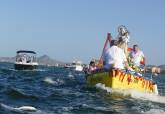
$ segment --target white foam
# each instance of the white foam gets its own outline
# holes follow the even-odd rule
[[[99,89],[105,90],[109,93],[113,92],[112,91],[112,89],[108,87],[105,87],[105,84],[98,83],[97,85],[96,83],[96,88]]]
[[[5,109],[12,111],[21,112],[26,111],[29,112],[27,111],[31,112],[35,112],[38,111],[35,107],[29,106],[22,106],[18,108],[15,108],[1,103],[0,106]]]
[[[98,83],[97,85],[96,83],[96,88],[104,90],[108,92],[109,93],[117,93],[124,96],[132,96],[130,97],[143,100],[147,100],[159,103],[163,103],[164,105],[165,101],[165,96],[161,96],[153,94],[145,93],[138,92],[134,90],[120,90],[114,89],[107,87],[105,87],[105,84]]]
[[[72,108],[74,107],[62,107],[62,109],[64,112],[68,112],[74,109]]]
[[[39,110],[36,108],[32,106],[22,106],[17,108],[6,105],[7,104],[0,103],[0,107],[6,110],[8,110],[14,112],[22,113],[26,113],[30,114],[28,113],[33,114],[53,114],[55,113],[50,113]]]
[[[13,108],[16,110],[29,111],[36,111],[38,110],[34,107],[30,106],[23,106],[18,108]]]
[[[165,101],[165,96],[161,96],[153,94],[145,93],[140,93],[136,91],[130,91],[126,94],[130,94],[132,98],[142,99],[143,100],[147,100],[159,103],[163,103],[164,105]]]
[[[43,80],[49,84],[56,84],[56,80],[55,82],[52,78],[49,77],[47,77]]]
[[[47,76],[44,80],[45,83],[46,81],[46,83],[58,86],[64,84],[64,81],[59,79],[53,80],[52,78],[48,77]]]
[[[74,78],[74,75],[71,73],[69,73],[68,76],[70,78]]]
[[[90,105],[84,104],[80,105],[84,108],[90,108],[101,111],[109,111],[111,109],[109,108],[98,106]]]
[[[15,71],[21,72],[19,71],[28,72],[44,72],[49,70],[41,69],[27,70],[20,70],[10,69],[8,70]]]
[[[37,71],[44,72],[49,70],[41,69],[35,69],[31,71]]]
[[[146,112],[141,112],[144,114],[165,114],[165,111],[160,109],[152,109]]]

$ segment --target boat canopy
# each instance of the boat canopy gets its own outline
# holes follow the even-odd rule
[[[16,52],[17,54],[22,53],[27,53],[36,54],[36,52],[32,51],[24,50],[20,50]]]

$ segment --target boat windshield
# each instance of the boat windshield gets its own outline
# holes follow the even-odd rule
[[[82,63],[80,62],[73,62],[72,65],[82,65]]]
[[[76,63],[72,63],[72,65],[76,65]]]
[[[17,53],[16,59],[16,63],[17,62],[30,63],[37,62],[36,55],[37,54],[27,53]]]

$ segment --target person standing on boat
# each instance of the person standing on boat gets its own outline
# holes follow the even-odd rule
[[[133,70],[134,69],[139,71],[141,69],[145,66],[145,62],[143,61],[145,61],[145,57],[143,52],[140,50],[138,45],[134,45],[133,47],[133,51],[130,53],[130,57],[133,64],[132,68],[133,66]]]
[[[112,46],[108,49],[106,51],[103,58],[104,64],[104,69],[107,70],[112,69],[110,68],[123,69],[126,67],[128,69],[130,69],[128,65],[128,63],[125,55],[123,50],[117,46],[117,42],[116,40],[112,40],[110,46]]]

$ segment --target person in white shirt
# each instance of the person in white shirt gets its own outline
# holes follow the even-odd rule
[[[130,57],[132,61],[134,66],[139,67],[141,66],[141,61],[145,58],[144,53],[140,50],[138,45],[134,45],[133,47],[133,51],[130,53]]]
[[[116,40],[112,40],[110,45],[111,47],[105,51],[103,59],[104,63],[104,69],[108,70],[112,68],[123,69],[126,67],[128,70],[129,68],[126,57],[123,50],[117,46],[117,42]]]

